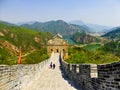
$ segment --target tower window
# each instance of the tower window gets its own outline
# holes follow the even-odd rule
[[[53,51],[53,49],[50,50]]]
[[[58,48],[57,51],[58,52],[59,52]]]

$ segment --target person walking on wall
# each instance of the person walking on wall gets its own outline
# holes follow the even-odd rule
[[[50,68],[52,68],[52,61],[50,64]]]
[[[55,64],[53,64],[53,69],[55,69]]]

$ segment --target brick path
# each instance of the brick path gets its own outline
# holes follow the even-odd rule
[[[63,76],[63,74],[62,74],[60,69],[59,66],[60,66],[59,59],[59,55],[57,52],[56,55],[55,53],[51,59],[52,63],[55,63],[56,67],[53,71],[53,69],[49,69],[49,66],[48,66],[45,68],[44,69],[40,74],[39,77],[38,77],[27,85],[23,90],[79,90],[77,89],[76,89],[70,80],[66,80]]]

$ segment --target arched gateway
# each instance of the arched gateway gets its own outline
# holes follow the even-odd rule
[[[64,40],[60,34],[58,34],[55,36],[47,42],[47,51],[50,56],[52,52],[57,53],[61,53],[62,51],[64,59],[68,57],[68,44],[67,40]]]

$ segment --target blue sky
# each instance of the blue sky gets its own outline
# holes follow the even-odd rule
[[[0,0],[0,20],[6,21],[14,23],[19,22],[37,21],[43,22],[51,20],[56,20],[60,19],[64,20],[68,22],[74,20],[81,20],[85,22],[97,24],[111,26],[120,26],[120,0]]]

